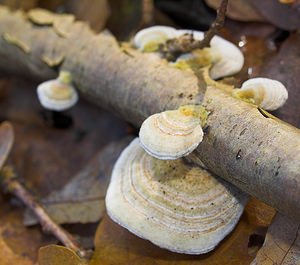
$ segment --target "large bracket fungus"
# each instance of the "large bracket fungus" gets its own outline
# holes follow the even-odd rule
[[[242,213],[247,199],[247,195],[201,168],[187,163],[182,159],[166,161],[153,158],[144,151],[140,145],[138,137],[122,152],[114,167],[111,180],[106,197],[106,205],[108,214],[113,220],[133,233],[152,242],[157,245],[175,252],[190,254],[199,254],[208,252],[215,248],[234,228]]]

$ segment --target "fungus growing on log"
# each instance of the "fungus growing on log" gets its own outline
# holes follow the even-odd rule
[[[272,111],[277,109],[284,105],[284,104],[288,98],[288,92],[284,85],[279,81],[266,78],[254,78],[248,80],[243,83],[241,89],[237,89],[233,90],[233,96],[234,96],[243,100],[249,101],[264,109]]]
[[[203,138],[203,131],[201,125],[203,119],[207,118],[207,113],[203,107],[194,105],[184,106],[176,110],[172,110],[166,111],[152,115],[145,120],[142,125],[139,133],[141,144],[145,151],[156,158],[166,160],[179,158],[190,154],[199,144]]]
[[[71,84],[71,74],[65,71],[61,71],[57,79],[47,81],[40,84],[37,88],[37,92],[39,100],[42,106],[47,109],[57,111],[62,111],[70,108],[75,105],[78,100],[78,95],[75,89]]]
[[[243,211],[247,199],[247,195],[205,170],[186,162],[182,159],[166,161],[156,159],[146,153],[141,147],[137,137],[122,153],[115,164],[106,197],[106,205],[108,214],[113,220],[133,233],[161,247],[178,253],[195,254],[207,253],[216,247],[235,227]]]

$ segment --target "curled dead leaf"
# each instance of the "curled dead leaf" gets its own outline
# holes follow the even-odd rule
[[[87,262],[79,257],[75,252],[68,248],[62,246],[54,245],[47,245],[49,246],[41,247],[39,250],[39,254],[38,259],[39,265],[87,265]]]

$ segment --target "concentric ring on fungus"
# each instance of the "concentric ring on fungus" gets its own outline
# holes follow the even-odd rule
[[[241,89],[236,89],[233,93],[242,99],[252,99],[256,105],[267,110],[273,111],[283,106],[286,101],[287,101],[288,97],[288,92],[284,85],[279,81],[267,78],[258,77],[254,78],[248,80],[243,83]]]
[[[199,144],[203,138],[203,132],[201,126],[201,122],[200,118],[192,115],[183,115],[180,110],[169,110],[171,111],[166,111],[152,115],[145,120],[141,126],[139,135],[142,147],[151,155],[159,159],[167,160],[176,159],[190,154]]]
[[[140,237],[146,239],[159,246],[178,253],[199,254],[208,252],[215,248],[222,239],[232,231],[241,216],[247,199],[246,195],[220,179],[213,176],[207,171],[187,163],[182,159],[166,161],[156,159],[147,154],[141,147],[137,137],[122,153],[114,167],[110,185],[107,192],[106,199],[107,212],[114,221]]]

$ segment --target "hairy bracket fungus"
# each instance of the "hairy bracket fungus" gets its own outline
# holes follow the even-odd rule
[[[224,181],[213,176],[207,171],[187,163],[182,159],[166,161],[156,159],[148,155],[140,146],[138,137],[122,152],[114,167],[111,180],[106,197],[106,205],[109,216],[116,222],[138,236],[148,240],[160,247],[179,253],[194,254],[199,254],[208,252],[215,248],[221,240],[233,230],[242,213],[248,196],[231,185],[227,185]]]
[[[201,122],[205,123],[208,113],[203,107],[195,105],[181,106],[178,110],[172,110],[166,111],[152,115],[145,120],[141,126],[139,134],[142,147],[151,155],[159,159],[167,160],[170,159],[176,159],[190,154],[199,144],[203,138],[203,131],[201,126]]]
[[[39,100],[42,106],[47,109],[55,111],[62,111],[70,108],[75,105],[78,100],[78,95],[75,89],[71,84],[71,74],[66,71],[61,71],[57,79],[51,80],[44,82],[37,87],[37,92]]]
[[[147,52],[153,52],[158,50],[159,46],[159,45],[164,43],[169,39],[175,38],[176,36],[176,29],[166,26],[155,26],[147,28],[146,28],[140,31],[135,35],[134,40],[134,45],[142,51]]]
[[[210,76],[214,79],[217,79],[237,73],[242,69],[244,62],[244,57],[242,53],[237,46],[230,42],[218,36],[214,36],[210,42],[211,47],[209,48],[202,49],[202,53],[196,50],[191,53],[185,54],[181,56],[177,59],[177,63],[181,60],[185,60],[192,63],[197,62],[197,57],[199,58],[198,61],[201,61],[201,56],[202,58],[206,56],[206,65],[209,64],[209,58],[212,65],[210,72]],[[204,33],[199,31],[185,30],[177,30],[177,37],[178,37],[184,34],[192,34],[195,40],[202,40],[204,36]]]
[[[241,89],[235,89],[233,92],[233,96],[240,99],[253,103],[262,108],[268,110],[272,111],[277,109],[281,107],[285,103],[288,98],[288,92],[283,84],[279,81],[266,78],[254,78],[248,80],[243,83]]]

